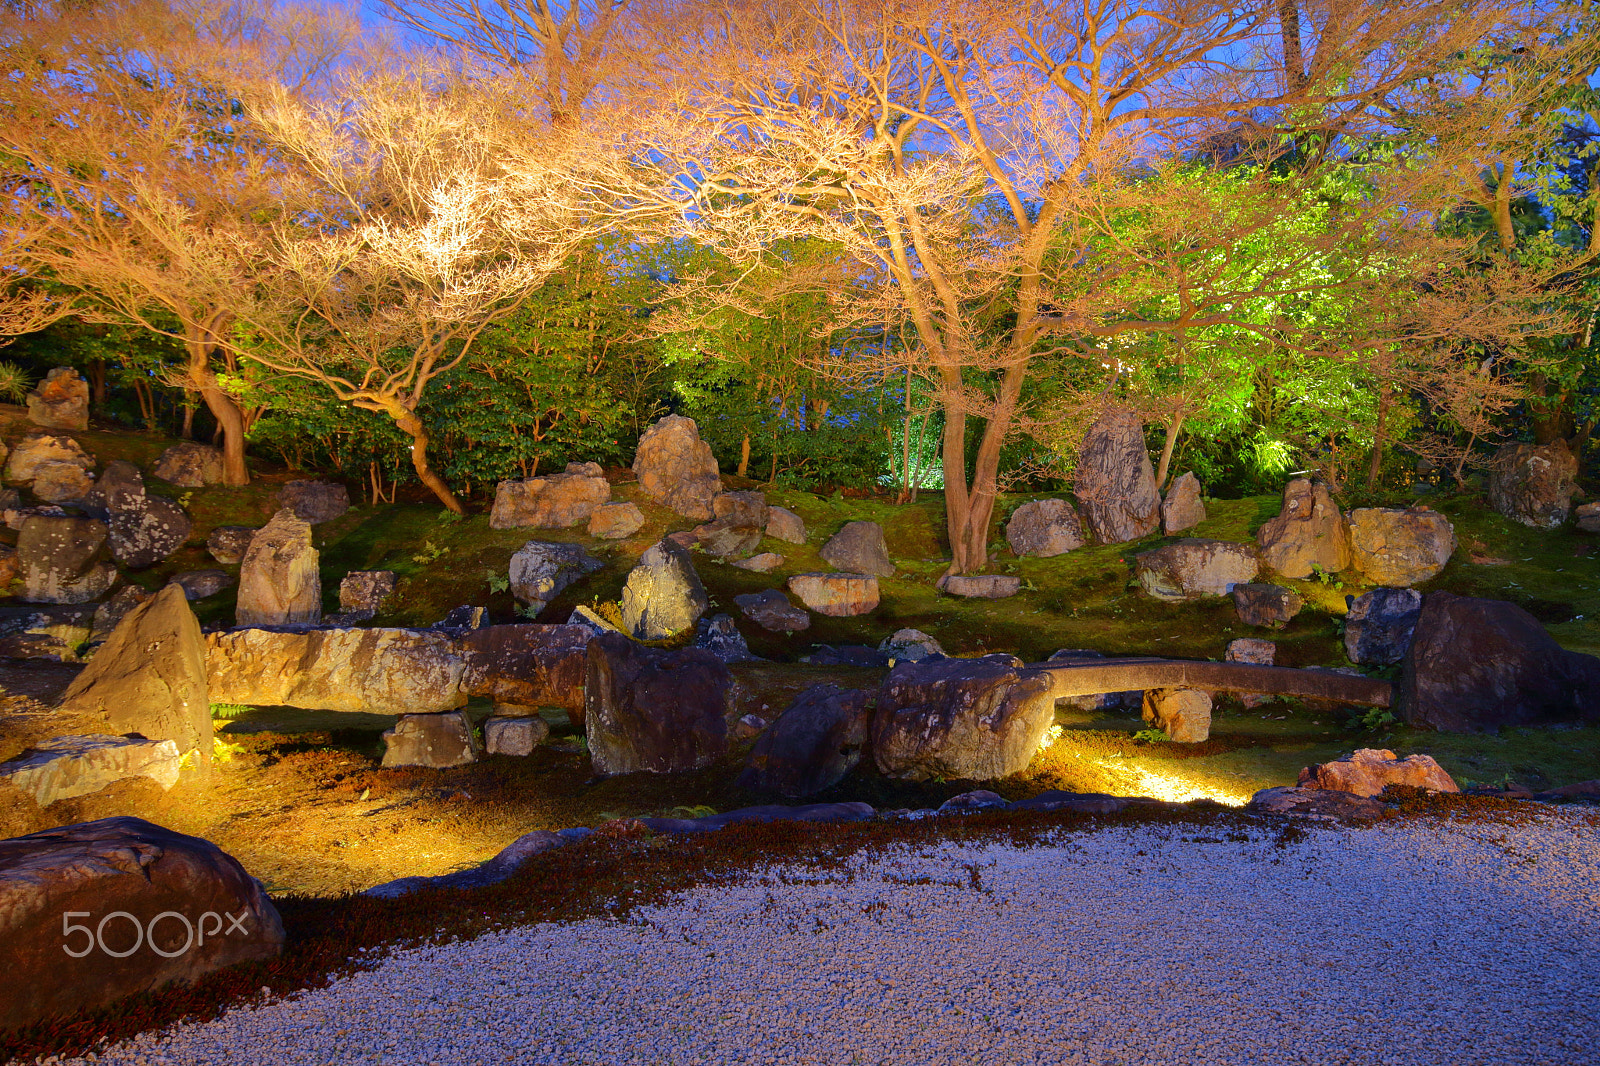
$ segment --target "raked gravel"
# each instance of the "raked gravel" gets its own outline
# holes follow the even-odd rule
[[[627,921],[535,925],[447,947],[400,952],[370,970],[292,999],[239,1008],[214,1021],[143,1036],[84,1061],[150,1064],[508,1063],[1279,1064],[1592,1064],[1600,1061],[1600,832],[1589,818],[1553,812],[1532,825],[1450,824],[1428,819],[1365,829],[1320,827],[1282,848],[1261,828],[1240,842],[1218,828],[1140,827],[1061,835],[1042,848],[949,845],[884,853],[841,870],[767,869],[736,885],[705,886]]]

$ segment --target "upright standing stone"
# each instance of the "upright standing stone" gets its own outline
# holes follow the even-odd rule
[[[1139,539],[1159,529],[1161,502],[1140,419],[1131,411],[1113,408],[1103,413],[1089,429],[1080,448],[1073,489],[1086,526],[1099,543],[1116,544]]]
[[[875,521],[853,521],[848,523],[822,547],[820,554],[825,561],[842,571],[858,574],[868,574],[884,577],[892,576],[896,569],[889,557],[883,530]]]
[[[321,589],[318,551],[312,546],[311,525],[288,509],[282,509],[254,535],[242,561],[236,615],[239,626],[261,626],[291,624],[315,624],[321,618]]]
[[[1491,505],[1501,514],[1524,525],[1545,529],[1556,529],[1567,519],[1579,465],[1564,440],[1544,445],[1508,444],[1499,449],[1492,463],[1487,487]]]
[[[1352,662],[1367,665],[1388,665],[1400,662],[1408,651],[1421,611],[1424,596],[1413,588],[1375,588],[1352,600],[1346,618],[1343,638],[1347,655]]]
[[[605,775],[643,771],[672,772],[706,768],[727,751],[726,708],[732,678],[727,666],[706,650],[694,648],[672,651],[643,647],[621,634],[601,634],[588,643],[585,728],[594,772]]]
[[[1293,480],[1285,487],[1281,514],[1265,522],[1256,532],[1261,560],[1268,569],[1285,577],[1300,579],[1310,577],[1315,569],[1332,574],[1351,567],[1351,548],[1343,517],[1324,484],[1303,478]]]
[[[687,550],[668,541],[661,541],[645,551],[638,564],[628,575],[621,599],[621,612],[625,629],[638,640],[663,640],[692,626],[709,607],[709,599]]]
[[[1161,509],[1163,532],[1170,536],[1206,521],[1207,514],[1201,496],[1201,485],[1192,471],[1181,475],[1172,485],[1162,503]]]
[[[1149,690],[1145,694],[1141,718],[1148,724],[1167,733],[1170,740],[1180,743],[1199,743],[1208,739],[1212,717],[1213,703],[1210,693],[1198,690],[1173,688]]]
[[[832,684],[818,684],[801,692],[756,742],[738,782],[741,787],[775,791],[789,797],[809,796],[837,784],[859,763],[865,749],[875,693],[869,690],[843,690]]]
[[[696,423],[692,419],[670,414],[652,425],[640,438],[633,466],[641,488],[648,498],[684,516],[704,521],[714,517],[713,500],[721,490],[718,466],[710,447],[701,440]]]
[[[45,379],[27,394],[28,417],[33,423],[43,427],[82,431],[88,428],[89,391],[87,382],[73,368],[58,367],[49,371]]]

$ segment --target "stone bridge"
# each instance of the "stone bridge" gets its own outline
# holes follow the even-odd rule
[[[1389,682],[1327,671],[1225,662],[1179,660],[1150,657],[1125,657],[1058,661],[1030,665],[1030,669],[1051,674],[1055,698],[1123,691],[1178,688],[1299,697],[1386,708],[1392,705],[1393,687]]]

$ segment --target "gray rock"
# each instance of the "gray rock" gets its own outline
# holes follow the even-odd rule
[[[1147,725],[1165,732],[1170,740],[1181,743],[1198,743],[1208,739],[1212,717],[1213,703],[1210,693],[1189,689],[1156,689],[1145,691],[1142,716]]]
[[[8,991],[0,1000],[0,1031],[82,1014],[130,995],[176,983],[184,986],[228,966],[271,959],[281,953],[285,935],[280,918],[261,886],[238,862],[207,841],[167,830],[137,818],[121,817],[70,825],[0,842],[0,939],[6,944]],[[65,913],[88,911],[78,919],[90,930],[63,938]],[[96,942],[111,950],[89,950],[84,938],[98,931]],[[135,923],[143,934],[143,946],[133,951]],[[64,964],[63,949],[83,954]]]
[[[1348,657],[1353,662],[1365,665],[1387,665],[1401,662],[1409,648],[1422,607],[1423,597],[1417,590],[1398,588],[1377,588],[1352,600],[1347,614],[1343,639]]]
[[[768,537],[790,543],[801,544],[806,543],[806,530],[803,520],[794,512],[782,507],[770,506],[765,532]]]
[[[1101,544],[1115,544],[1140,539],[1159,529],[1160,498],[1139,417],[1125,409],[1109,409],[1090,426],[1080,447],[1073,488],[1084,523],[1092,536]]]
[[[807,573],[792,575],[786,583],[788,590],[798,596],[808,609],[827,616],[846,617],[869,613],[879,605],[878,577],[871,575],[849,573]]]
[[[1087,814],[1100,814],[1115,813],[1122,810],[1128,805],[1128,801],[1120,797],[1099,793],[1074,793],[1052,790],[1007,805],[1010,810],[1027,810],[1047,812],[1064,811]]]
[[[744,638],[737,628],[732,617],[726,614],[718,614],[709,618],[701,617],[696,624],[696,634],[693,646],[710,652],[725,663],[760,661],[750,651]]]
[[[192,442],[180,442],[165,449],[150,469],[153,476],[180,487],[198,488],[219,484],[223,481],[223,454],[219,449]]]
[[[570,464],[562,474],[503,481],[498,484],[489,526],[494,529],[527,528],[547,529],[568,527],[590,520],[596,510],[610,500],[611,488],[596,464]]]
[[[941,814],[959,814],[974,813],[989,810],[1005,809],[1009,805],[1004,798],[996,793],[988,790],[974,790],[952,797],[944,802],[936,811]]]
[[[311,480],[296,480],[285,483],[278,495],[278,500],[281,508],[289,511],[304,521],[313,525],[325,523],[341,516],[350,509],[350,500],[347,488],[341,484]]]
[[[709,600],[688,551],[668,541],[661,541],[645,551],[638,564],[629,574],[622,594],[621,609],[625,629],[638,639],[653,640],[664,639],[693,625],[709,606]]]
[[[1263,627],[1280,628],[1294,618],[1303,607],[1303,599],[1298,593],[1288,588],[1274,584],[1246,582],[1235,586],[1231,593],[1238,617],[1246,624]]]
[[[136,777],[147,777],[169,790],[179,779],[181,756],[175,741],[108,735],[75,735],[59,737],[37,744],[21,757],[0,764],[0,780],[5,780],[33,798],[41,809],[59,800],[95,793],[117,782]]]
[[[535,716],[513,717],[496,715],[485,721],[483,728],[485,745],[488,753],[522,757],[529,756],[549,735],[550,729],[543,719]]]
[[[697,545],[708,554],[724,559],[749,553],[759,545],[762,535],[760,526],[750,525],[735,525],[728,519],[718,519],[696,527],[692,532]]]
[[[44,379],[27,393],[26,400],[29,420],[38,426],[83,431],[88,428],[89,385],[75,369],[68,367],[57,367],[50,370]]]
[[[1158,599],[1175,602],[1197,599],[1202,597],[1228,595],[1237,585],[1250,583],[1260,570],[1255,550],[1249,546],[1214,540],[1186,538],[1160,548],[1134,556],[1137,581],[1146,593]]]
[[[241,563],[257,530],[257,527],[235,526],[218,526],[207,536],[206,547],[216,561],[225,565],[235,565]]]
[[[1184,474],[1174,481],[1161,505],[1161,512],[1163,532],[1170,536],[1206,521],[1207,515],[1202,499],[1202,487],[1192,471]]]
[[[759,531],[768,524],[772,512],[763,493],[758,491],[732,491],[719,493],[712,501],[714,519],[725,521],[734,526],[755,527]]]
[[[311,525],[288,509],[277,511],[268,523],[255,533],[242,561],[236,615],[237,624],[243,626],[298,624],[315,624],[321,617],[321,588],[318,550],[312,546]]]
[[[808,628],[811,623],[810,615],[806,610],[793,606],[781,590],[769,589],[758,592],[738,595],[734,598],[734,602],[745,616],[770,632],[796,632]]]
[[[854,521],[848,523],[823,546],[820,553],[824,560],[841,571],[863,575],[892,576],[896,570],[889,558],[882,528],[874,521]]]
[[[340,587],[340,607],[342,612],[369,612],[368,617],[375,615],[394,592],[396,587],[396,576],[393,571],[383,570],[351,571],[342,579]]]
[[[94,645],[103,644],[126,615],[136,607],[150,599],[152,594],[135,585],[124,585],[116,590],[110,597],[95,606],[91,633],[88,639]]]
[[[1047,499],[1024,503],[1013,512],[1006,526],[1007,539],[1013,553],[1019,556],[1053,557],[1077,549],[1083,545],[1083,532],[1077,513],[1068,501],[1057,499]]]
[[[714,517],[712,502],[721,489],[718,467],[710,447],[701,440],[695,422],[682,416],[668,415],[652,425],[640,438],[632,467],[647,498],[684,516],[704,521]]]
[[[86,472],[94,467],[94,460],[72,437],[33,430],[12,447],[6,463],[4,476],[7,481],[26,483],[34,480],[42,463],[66,462]]]
[[[1049,677],[1022,668],[1012,656],[992,655],[977,659],[944,659],[895,665],[880,684],[871,732],[873,757],[880,771],[892,777],[919,780],[933,778],[987,780],[1005,777],[1024,769],[1037,752],[1055,715]]]
[[[861,760],[866,743],[874,695],[871,691],[842,689],[832,684],[818,684],[801,692],[758,739],[738,780],[740,787],[774,791],[792,798],[811,795],[838,784]]]
[[[880,643],[878,649],[891,662],[918,662],[926,659],[946,656],[945,651],[936,639],[920,630],[907,628],[897,631]]]
[[[1260,812],[1319,817],[1336,820],[1369,820],[1381,817],[1385,808],[1383,803],[1375,799],[1355,795],[1349,792],[1292,787],[1277,787],[1257,791],[1247,805],[1247,809]]]
[[[381,734],[386,746],[381,765],[385,768],[412,766],[446,768],[469,764],[477,760],[479,749],[471,724],[463,711],[449,711],[438,713],[401,715],[395,727]]]
[[[1333,574],[1351,567],[1350,542],[1342,515],[1324,483],[1303,479],[1292,480],[1285,488],[1280,514],[1264,523],[1256,532],[1261,561],[1269,570],[1288,578],[1299,579],[1310,577],[1315,570]]]
[[[35,466],[31,488],[35,495],[44,502],[54,504],[74,502],[82,499],[91,493],[95,483],[93,479],[83,468],[69,462],[47,461]]]
[[[624,539],[639,531],[645,523],[645,515],[633,502],[606,503],[596,506],[589,517],[587,528],[589,535],[597,538],[611,540]]]
[[[1583,504],[1577,507],[1573,513],[1576,520],[1576,527],[1580,532],[1600,533],[1600,501]]]
[[[178,572],[169,579],[169,584],[180,586],[188,600],[194,601],[211,597],[234,585],[234,580],[226,571],[219,569],[206,569]]]
[[[707,768],[726,753],[728,738],[725,716],[732,679],[727,666],[706,650],[694,648],[672,651],[643,647],[622,634],[601,634],[588,643],[588,671],[585,684],[586,732],[594,772],[604,775],[637,772],[673,772]]]
[[[405,877],[367,889],[362,895],[380,899],[395,899],[418,891],[465,890],[485,887],[499,883],[509,878],[528,861],[539,854],[556,849],[591,832],[587,828],[575,827],[557,832],[535,830],[520,837],[487,862],[477,867],[445,875]]]
[[[604,566],[603,562],[590,556],[581,545],[551,542],[529,541],[511,557],[509,568],[510,589],[517,602],[524,605],[530,615],[536,614],[568,587]]]
[[[98,599],[108,591],[116,579],[116,568],[106,559],[108,532],[106,524],[88,517],[34,515],[24,519],[17,544],[17,555],[21,564],[23,587],[18,598],[31,603],[85,603]]]
[[[460,688],[466,696],[531,707],[564,707],[573,724],[581,727],[584,704],[583,686],[587,665],[586,646],[593,633],[585,626],[518,623],[511,625],[491,625],[458,634],[454,643],[455,651],[465,662]]]
[[[1572,497],[1577,488],[1578,463],[1565,441],[1560,439],[1550,444],[1506,444],[1499,449],[1491,465],[1487,486],[1490,503],[1498,513],[1532,528],[1553,529],[1560,527],[1567,518]]]
[[[431,627],[438,630],[455,631],[469,631],[481,629],[490,624],[488,613],[481,605],[463,604],[451,609],[442,619]],[[357,620],[367,620],[365,617]]]
[[[115,462],[107,465],[99,485],[108,512],[109,542],[112,554],[118,562],[132,569],[143,569],[164,560],[184,545],[191,530],[191,519],[175,501],[147,493],[137,468],[127,463]]]
[[[858,802],[812,804],[795,806],[769,805],[741,808],[719,814],[692,819],[680,819],[647,817],[634,820],[646,828],[659,833],[691,833],[716,831],[732,825],[780,822],[849,822],[870,820],[877,814],[870,805]]]
[[[743,559],[733,561],[732,565],[736,567],[754,572],[763,573],[770,572],[783,564],[784,558],[776,553],[766,552]]]
[[[946,575],[938,583],[938,588],[950,595],[966,598],[1001,599],[1016,595],[1021,586],[1021,578],[1016,576],[985,574]]]
[[[1350,514],[1349,536],[1353,566],[1374,584],[1403,587],[1431,580],[1444,569],[1457,544],[1451,523],[1442,514],[1422,507],[1405,510],[1382,508],[1357,509]]]

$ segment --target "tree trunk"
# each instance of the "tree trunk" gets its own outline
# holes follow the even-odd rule
[[[948,421],[946,426],[944,466],[946,481],[947,520],[951,534],[953,555],[951,574],[969,573],[988,565],[988,539],[998,492],[998,470],[1002,446],[1011,428],[1024,378],[1022,366],[1012,366],[1002,377],[997,399],[988,417],[979,445],[969,490],[965,479],[964,446],[965,417]],[[959,492],[959,522],[952,502],[952,473]],[[957,443],[957,463],[953,465],[951,453],[952,429]]]
[[[1529,376],[1529,387],[1531,394],[1526,406],[1535,443],[1540,445],[1551,444],[1558,440],[1570,442],[1575,432],[1576,414],[1576,398],[1572,390],[1562,390],[1555,386],[1545,374],[1535,372]]]
[[[185,390],[185,399],[183,405],[183,414],[180,438],[184,440],[193,440],[194,426],[194,421],[197,405],[190,394],[190,390]]]
[[[236,487],[248,485],[250,478],[245,459],[245,431],[243,411],[233,397],[219,386],[210,365],[213,343],[205,325],[191,323],[186,330],[186,348],[189,359],[187,387],[197,391],[216,420],[222,435],[223,465],[223,484]]]
[[[1391,400],[1390,392],[1387,387],[1383,387],[1380,393],[1377,419],[1367,477],[1366,487],[1369,492],[1376,491],[1380,479],[1385,443],[1385,424]]]
[[[403,410],[401,414],[391,413],[397,427],[412,438],[411,457],[413,466],[420,479],[435,495],[448,510],[456,514],[465,514],[464,507],[439,475],[431,469],[426,454],[429,437],[421,421],[411,412]]]
[[[91,402],[98,409],[103,409],[107,398],[107,369],[105,360],[96,358],[89,361],[88,366],[88,377],[91,393]]]
[[[1278,0],[1277,4],[1286,76],[1286,87],[1291,94],[1302,88],[1306,80],[1300,18],[1296,0]]]
[[[737,476],[741,478],[747,477],[751,450],[750,435],[747,429],[742,438],[740,459],[737,469]]]
[[[1177,414],[1167,426],[1163,448],[1155,478],[1158,488],[1164,492],[1166,487],[1176,443],[1179,437],[1184,420],[1183,414]]]

